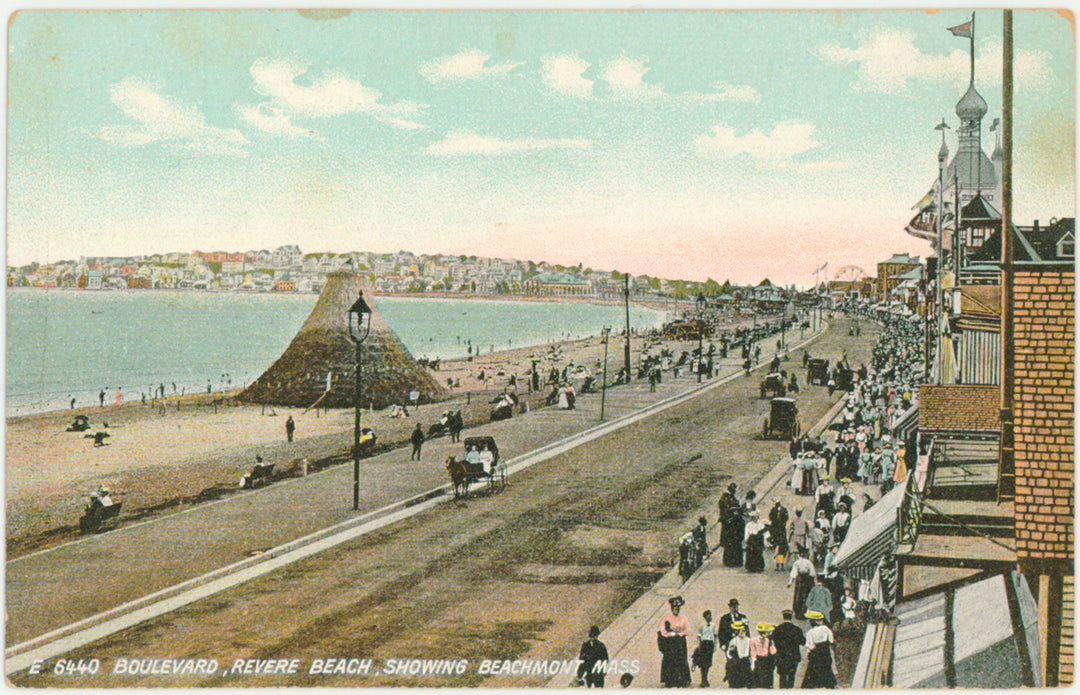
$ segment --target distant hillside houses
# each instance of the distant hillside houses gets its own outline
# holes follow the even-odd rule
[[[530,261],[468,255],[418,254],[403,250],[392,253],[352,252],[303,252],[299,245],[287,244],[272,249],[179,251],[122,257],[85,257],[45,264],[36,263],[7,269],[8,287],[70,288],[92,291],[127,290],[173,290],[221,292],[321,293],[330,273],[349,267],[364,275],[377,293],[399,294],[426,293],[453,295],[572,297],[620,300],[628,289],[631,297],[695,298],[700,292],[718,306],[776,305],[791,298],[792,289],[779,287],[766,280],[757,285],[736,286],[711,280],[704,283],[644,276],[628,276],[614,271]],[[908,279],[895,272],[904,268],[890,266],[888,275],[900,283]]]

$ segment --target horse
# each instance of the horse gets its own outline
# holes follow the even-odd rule
[[[497,483],[500,489],[505,489],[507,482],[507,467],[505,462],[501,458],[495,463],[493,463],[488,473],[488,487],[494,487]]]
[[[460,434],[464,426],[461,411],[457,410],[450,413],[447,424],[452,442],[458,442],[460,438]]]
[[[468,493],[468,489],[472,481],[472,474],[464,460],[459,460],[451,454],[446,461],[446,467],[448,471],[454,491],[455,500],[463,496],[467,498]]]

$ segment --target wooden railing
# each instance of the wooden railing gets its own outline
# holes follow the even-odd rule
[[[897,545],[907,544],[914,545],[917,539],[923,508],[923,494],[919,489],[913,471],[906,481],[904,497],[897,511]]]

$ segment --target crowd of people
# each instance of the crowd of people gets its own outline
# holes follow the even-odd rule
[[[680,595],[669,598],[669,611],[660,621],[657,632],[657,643],[661,656],[660,681],[666,687],[688,687],[692,685],[692,670],[700,673],[700,687],[710,687],[709,676],[717,653],[725,656],[724,680],[729,688],[794,688],[797,670],[805,655],[807,664],[800,688],[835,688],[837,684],[833,647],[834,636],[822,612],[810,611],[807,616],[811,628],[805,632],[793,621],[794,611],[784,609],[776,625],[762,621],[755,624],[741,611],[738,599],[732,598],[728,604],[728,610],[714,625],[712,612],[706,609],[702,614],[702,621],[696,632],[696,644],[692,652],[688,649],[693,633],[690,621],[682,609],[686,602]]]
[[[916,449],[917,441],[894,438],[895,427],[917,406],[917,387],[921,377],[922,337],[917,325],[898,319],[884,322],[870,365],[858,368],[836,421],[828,428],[837,434],[831,445],[823,437],[796,436],[791,443],[791,493],[808,498],[806,507],[787,508],[779,495],[766,506],[751,489],[740,496],[737,484],[731,482],[719,498],[719,551],[723,566],[761,574],[770,563],[773,571],[786,573],[793,600],[778,625],[752,621],[739,610],[738,599],[731,599],[728,612],[714,624],[712,611],[704,610],[692,652],[687,650],[692,631],[681,596],[670,599],[670,612],[659,622],[657,639],[661,658],[661,682],[667,687],[691,686],[691,670],[699,670],[701,687],[707,687],[715,656],[725,654],[725,681],[729,687],[792,688],[805,646],[806,667],[801,688],[837,687],[833,654],[834,631],[853,624],[858,616],[871,620],[887,615],[895,596],[895,561],[889,552],[880,559],[873,579],[859,581],[841,576],[834,564],[855,518],[896,485],[906,484],[909,474],[925,476],[926,456]],[[707,549],[705,520],[700,518],[698,526],[680,539],[680,573],[686,580],[701,563]],[[805,633],[793,620],[807,620],[810,627]]]

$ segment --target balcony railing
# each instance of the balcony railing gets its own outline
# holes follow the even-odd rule
[[[914,472],[906,480],[904,497],[897,511],[897,545],[914,545],[918,537],[919,526],[922,518],[923,504],[923,492],[919,490]]]

